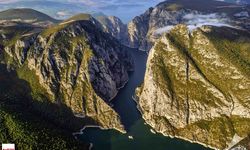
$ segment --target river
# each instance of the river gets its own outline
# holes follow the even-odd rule
[[[120,90],[118,94],[112,101],[113,107],[115,110],[121,117],[121,121],[125,127],[127,133],[123,134],[115,130],[102,130],[98,128],[86,128],[83,132],[83,134],[78,137],[79,139],[93,144],[93,150],[210,150],[198,144],[195,144],[187,141],[175,138],[166,137],[161,134],[157,133],[155,134],[151,132],[150,126],[146,125],[142,118],[140,113],[137,109],[136,104],[132,98],[135,90],[143,81],[146,68],[147,55],[145,52],[136,50],[130,50],[133,55],[135,62],[135,72],[130,73],[130,77],[129,81],[124,88]]]

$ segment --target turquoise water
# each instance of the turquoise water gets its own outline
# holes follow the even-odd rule
[[[181,140],[176,138],[172,138],[166,137],[161,134],[155,134],[150,131],[151,128],[147,125],[145,123],[136,107],[136,104],[132,98],[134,94],[135,88],[139,86],[143,82],[146,66],[147,55],[145,52],[134,50],[130,50],[133,55],[135,62],[135,71],[130,74],[130,79],[126,86],[123,88],[112,102],[114,106],[115,111],[121,116],[121,121],[125,127],[127,133],[123,134],[115,130],[102,130],[98,128],[86,128],[83,133],[83,134],[78,137],[85,142],[93,143],[93,150],[207,150],[209,149],[197,144],[191,143],[187,141]],[[130,139],[132,135],[133,139]]]

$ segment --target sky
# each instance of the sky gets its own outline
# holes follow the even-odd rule
[[[38,10],[58,19],[64,19],[69,17],[78,13],[103,13],[107,15],[113,15],[118,17],[125,23],[129,22],[133,18],[141,14],[146,11],[149,7],[152,7],[164,0],[0,0],[0,10],[3,10],[11,8],[32,8]]]

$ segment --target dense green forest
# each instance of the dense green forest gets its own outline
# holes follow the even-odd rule
[[[6,66],[0,65],[0,133],[0,143],[15,143],[17,148],[21,150],[38,149],[42,150],[43,149],[63,150],[64,149],[77,149],[81,150],[88,149],[89,144],[78,141],[73,137],[72,132],[77,130],[81,128],[86,122],[78,118],[74,117],[73,113],[65,106],[58,106],[61,104],[53,104],[46,100],[41,101],[33,100],[29,95],[31,91],[30,90],[28,82],[21,80],[17,78],[16,72],[12,71],[11,72],[7,71]]]

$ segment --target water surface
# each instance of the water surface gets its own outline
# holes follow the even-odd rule
[[[124,88],[120,90],[118,94],[112,102],[114,106],[115,111],[120,115],[121,121],[125,127],[127,133],[123,134],[115,130],[102,130],[98,128],[86,128],[83,133],[83,134],[78,137],[85,142],[93,143],[93,150],[210,150],[198,144],[191,143],[187,141],[175,138],[166,137],[159,133],[155,134],[150,131],[150,126],[146,125],[142,118],[140,113],[137,109],[136,104],[132,98],[134,94],[135,89],[143,82],[146,66],[147,54],[144,52],[136,50],[130,50],[133,55],[135,62],[135,71],[130,74],[130,79]]]

